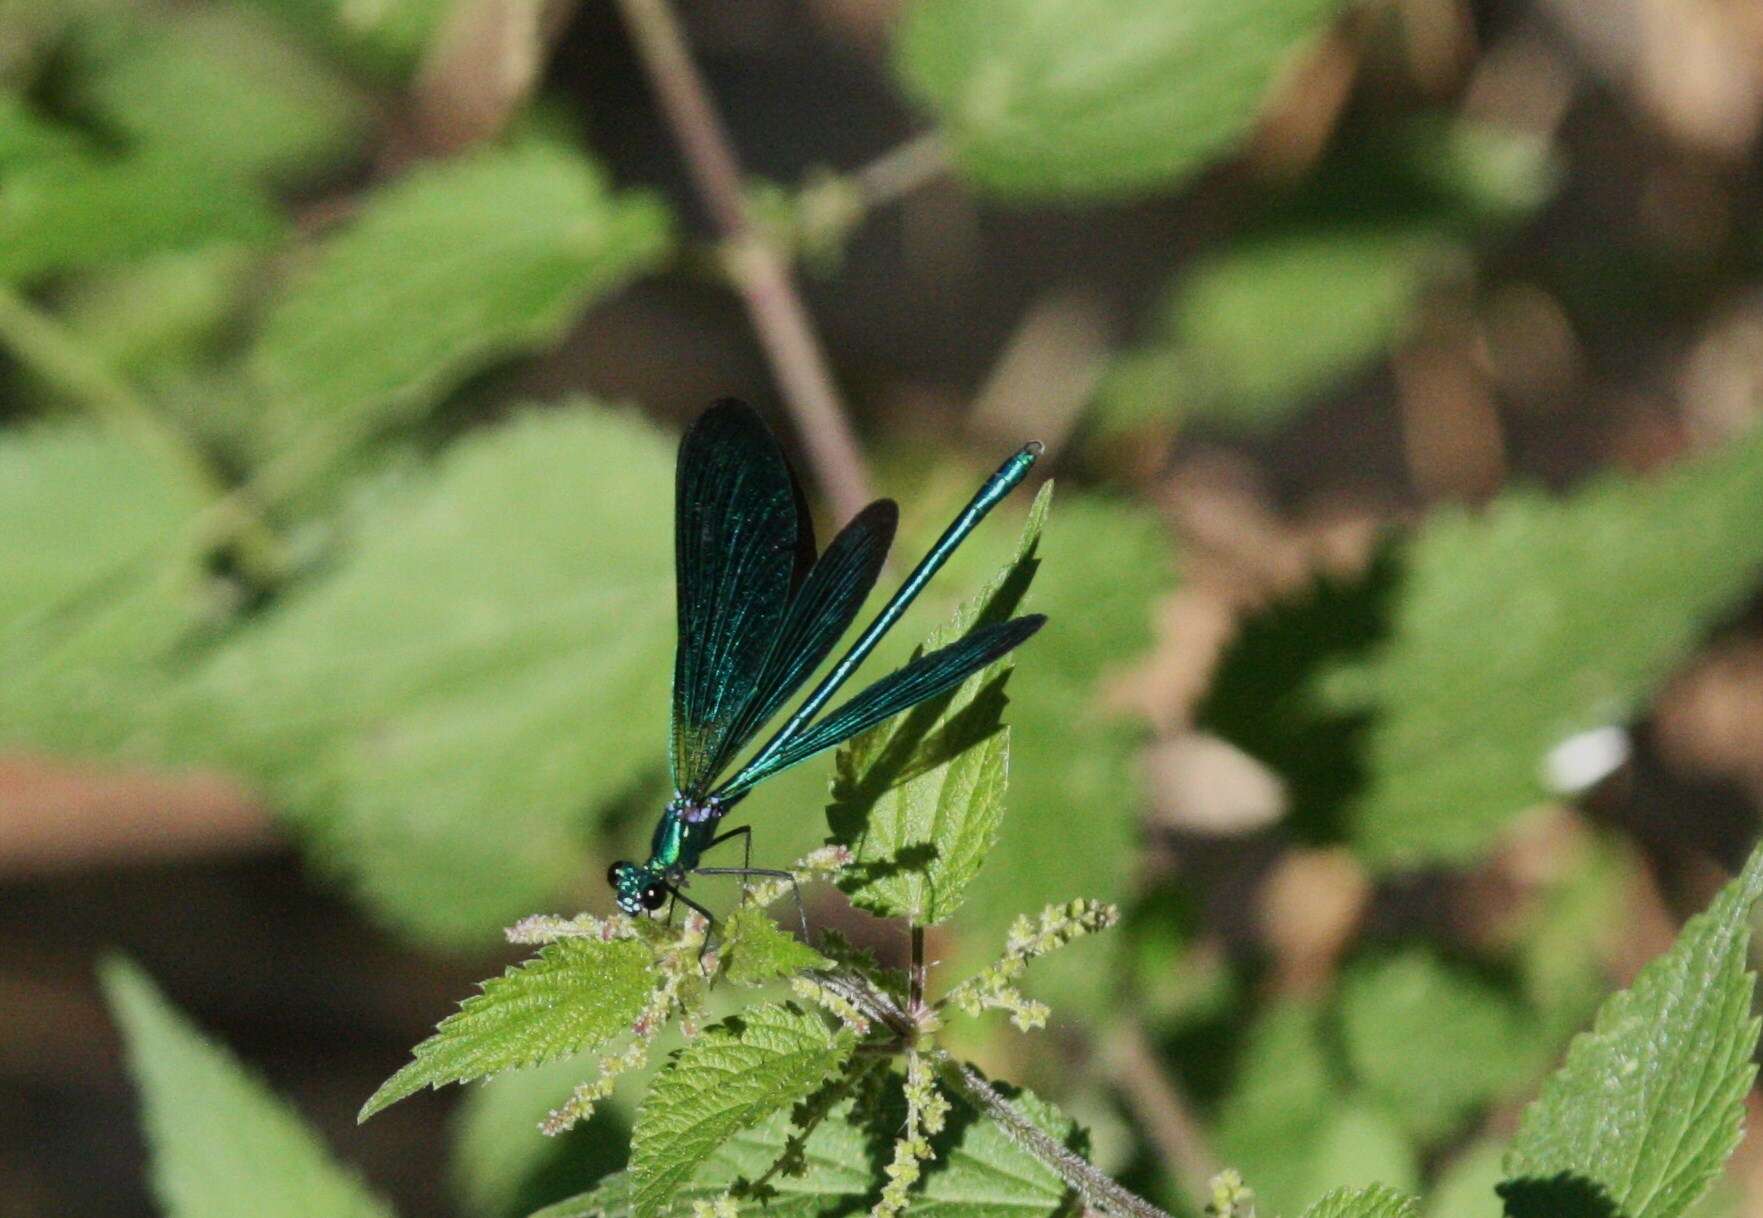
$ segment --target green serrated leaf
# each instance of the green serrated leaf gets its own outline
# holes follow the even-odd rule
[[[944,1133],[932,1139],[933,1159],[905,1212],[912,1218],[1045,1218],[1074,1209],[1074,1196],[1058,1172],[1024,1148],[997,1121],[986,1118],[957,1102]],[[1000,1088],[1012,1105],[1037,1129],[1081,1155],[1088,1151],[1087,1140],[1068,1116],[1025,1089]]]
[[[1363,1087],[1419,1142],[1436,1142],[1456,1132],[1476,1111],[1524,1082],[1541,1063],[1548,1046],[1516,1000],[1468,968],[1449,963],[1427,947],[1415,946],[1387,956],[1353,962],[1342,976],[1338,1001],[1340,1042],[1348,1068]]]
[[[88,151],[86,141],[73,131],[38,114],[24,99],[13,91],[0,91],[0,174],[8,174],[21,167],[48,160],[77,158]]]
[[[503,1071],[526,1068],[594,1049],[626,1031],[641,1012],[656,982],[653,952],[639,940],[577,939],[549,943],[533,958],[484,983],[481,993],[465,1000],[459,1011],[443,1020],[436,1033],[415,1047],[412,1061],[387,1080],[364,1104],[357,1118],[360,1122],[420,1089],[491,1076]]]
[[[863,733],[837,751],[828,822],[834,839],[850,847],[856,860],[841,876],[840,885],[857,906],[882,916],[904,917],[921,926],[945,922],[962,903],[966,889],[993,848],[1003,816],[1009,754],[1009,730],[1000,724],[1010,660],[1006,658],[971,676],[955,691]],[[1051,483],[1045,484],[1032,505],[1014,560],[924,645],[926,651],[945,646],[976,626],[1012,618],[1039,567],[1038,547],[1051,499]]]
[[[723,926],[723,945],[720,950],[727,960],[725,971],[730,980],[743,985],[758,986],[793,975],[804,970],[830,967],[832,963],[808,945],[782,931],[773,919],[762,910],[751,906],[743,906],[730,915]]]
[[[1482,511],[1443,508],[1401,542],[1382,549],[1367,575],[1351,582],[1322,578],[1303,596],[1273,608],[1247,623],[1222,665],[1198,719],[1280,773],[1294,795],[1293,822],[1299,833],[1325,840],[1349,837],[1363,860],[1380,869],[1463,862],[1482,854],[1520,811],[1553,793],[1544,774],[1549,749],[1583,731],[1629,720],[1708,626],[1750,588],[1763,557],[1763,531],[1754,528],[1755,505],[1763,496],[1763,430],[1717,452],[1647,479],[1606,475],[1565,498],[1526,488],[1505,493]]]
[[[979,187],[1004,195],[1038,197],[1109,197],[1174,186],[1232,148],[1246,135],[1277,76],[1344,6],[1341,0],[1196,0],[1179,6],[1147,0],[920,0],[907,9],[896,40],[895,68],[908,89],[937,113],[958,164]]]
[[[0,741],[71,752],[136,752],[152,707],[162,699],[172,677],[159,664],[199,620],[202,610],[189,542],[202,505],[195,492],[110,432],[77,424],[17,428],[0,436],[0,552],[6,555],[5,577],[0,579]]]
[[[373,195],[355,220],[322,242],[309,269],[295,277],[269,311],[249,362],[274,406],[265,422],[270,449],[285,448],[316,426],[357,437],[415,418],[464,379],[494,361],[552,342],[588,302],[655,264],[668,248],[668,214],[659,202],[644,195],[613,195],[597,166],[562,146],[530,143],[512,148],[487,150],[415,171]]]
[[[1433,515],[1402,552],[1405,568],[1386,637],[1362,661],[1324,678],[1317,692],[1338,715],[1371,714],[1363,753],[1367,781],[1346,809],[1351,833],[1363,857],[1381,867],[1472,859],[1516,813],[1547,794],[1543,762],[1548,749],[1580,731],[1626,720],[1695,644],[1708,624],[1749,589],[1763,560],[1763,531],[1756,528],[1756,504],[1763,499],[1763,430],[1718,452],[1647,480],[1606,476],[1562,501],[1531,490],[1508,492],[1482,513],[1449,510]]]
[[[788,1004],[760,1004],[711,1027],[685,1047],[652,1086],[639,1109],[632,1140],[630,1171],[635,1184],[632,1205],[637,1218],[657,1218],[721,1144],[740,1130],[751,1128],[809,1094],[849,1059],[855,1042],[847,1030],[830,1031],[823,1017]]]
[[[1333,1071],[1320,1007],[1294,1001],[1270,1008],[1251,1026],[1244,1044],[1238,1078],[1221,1107],[1214,1136],[1221,1157],[1242,1169],[1266,1213],[1294,1213],[1326,1189],[1383,1182],[1411,1188],[1419,1183],[1418,1156],[1403,1131],[1381,1112],[1365,1105]]]
[[[123,264],[153,253],[227,241],[262,243],[278,235],[282,223],[262,194],[228,171],[185,158],[174,151],[147,151],[120,157],[55,157],[36,161],[6,175],[0,190],[0,281],[23,284],[61,273]]]
[[[1451,244],[1433,224],[1415,221],[1393,221],[1378,226],[1325,224],[1282,228],[1256,234],[1186,270],[1166,299],[1150,343],[1116,363],[1102,386],[1098,407],[1104,429],[1121,429],[1182,415],[1204,415],[1251,428],[1284,422],[1294,409],[1391,348],[1400,339],[1426,285],[1457,261]]]
[[[147,15],[115,12],[81,30],[67,55],[70,99],[107,126],[142,145],[175,149],[189,159],[288,182],[331,169],[357,149],[367,133],[367,101],[341,78],[309,56],[273,21],[242,8],[192,7]]]
[[[368,1191],[354,1173],[334,1160],[320,1139],[290,1106],[249,1073],[226,1050],[210,1041],[168,1004],[138,967],[114,958],[99,968],[107,999],[127,1041],[131,1070],[141,1091],[154,1189],[166,1218],[390,1218],[391,1209]]]
[[[411,72],[453,5],[449,0],[336,0],[240,0],[245,4],[274,15],[289,29],[350,66],[392,83]]]
[[[1475,244],[1536,209],[1550,196],[1555,180],[1545,146],[1532,137],[1465,120],[1428,115],[1351,142],[1322,166],[1313,179],[1227,245],[1184,268],[1167,293],[1145,341],[1116,361],[1099,389],[1096,424],[1116,432],[1201,416],[1234,428],[1263,429],[1282,425],[1299,409],[1363,371],[1406,341],[1421,300],[1438,285],[1467,277]]]
[[[372,909],[431,942],[478,943],[584,880],[588,817],[662,767],[673,626],[670,513],[672,442],[632,414],[581,404],[532,412],[451,445],[431,478],[386,502],[357,528],[349,554],[235,637],[198,675],[183,715],[187,749],[253,777],[299,823],[320,861],[350,877]]]
[[[1364,1188],[1339,1188],[1325,1195],[1304,1210],[1304,1218],[1414,1218],[1418,1213],[1418,1205],[1413,1197],[1381,1185],[1374,1185]]]
[[[1013,1141],[998,1124],[957,1103],[944,1132],[933,1140],[935,1159],[905,1212],[913,1218],[1048,1218],[1069,1208],[1069,1192],[1058,1174]],[[879,1113],[860,1119],[853,1100],[845,1100],[805,1139],[802,1174],[775,1174],[768,1183],[764,1212],[770,1218],[823,1218],[856,1212],[879,1194],[889,1141],[905,1109],[892,1101]],[[791,1114],[779,1111],[752,1128],[735,1134],[717,1148],[663,1212],[682,1218],[692,1212],[692,1202],[711,1199],[765,1174],[778,1160],[793,1129]],[[635,1213],[632,1177],[620,1172],[587,1193],[538,1211],[532,1218],[628,1218]],[[1086,1146],[1072,1120],[1028,1091],[1009,1091],[1012,1102],[1042,1132],[1081,1153]]]
[[[1754,978],[1747,968],[1751,908],[1763,891],[1763,849],[1758,849],[1705,912],[1689,920],[1671,949],[1644,968],[1631,986],[1604,1001],[1591,1031],[1574,1039],[1564,1064],[1529,1108],[1509,1149],[1501,1191],[1509,1216],[1619,1214],[1629,1218],[1677,1218],[1710,1186],[1741,1137],[1745,1098],[1754,1078],[1759,1022],[1752,1014]]]
[[[1170,587],[1175,564],[1172,543],[1151,512],[1100,496],[1064,497],[1037,550],[1042,563],[1025,609],[1047,614],[1048,624],[1018,656],[1010,688],[1010,832],[1001,835],[968,890],[962,943],[988,961],[1016,915],[1081,896],[1107,902],[1122,902],[1132,890],[1131,868],[1144,796],[1135,759],[1148,727],[1105,706],[1102,688],[1108,678],[1131,668],[1150,645],[1154,599]],[[1027,987],[1070,1014],[1101,1011],[1109,992],[1094,979],[1107,971],[1113,936],[1103,936],[1097,945],[1080,945],[1038,963]]]

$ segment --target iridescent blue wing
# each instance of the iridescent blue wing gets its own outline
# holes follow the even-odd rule
[[[839,744],[873,725],[954,687],[971,674],[993,662],[1033,635],[1047,619],[1036,613],[973,630],[955,642],[916,659],[872,685],[788,741],[778,752],[755,760],[715,793],[726,802],[737,798],[757,782]]]
[[[898,509],[892,500],[878,500],[859,512],[829,545],[795,593],[755,695],[729,735],[725,754],[717,759],[717,773],[732,759],[732,754],[757,732],[817,669],[849,627],[874,587],[897,528]]]
[[[799,498],[780,448],[755,412],[735,399],[721,399],[702,415],[682,439],[676,474],[676,560],[678,636],[674,673],[671,764],[676,791],[702,796],[718,773],[718,760],[732,752],[731,735],[756,693],[786,615],[793,573],[800,564]]]

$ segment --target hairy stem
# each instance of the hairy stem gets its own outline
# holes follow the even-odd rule
[[[0,342],[25,366],[86,409],[193,490],[207,503],[209,511],[225,512],[224,536],[237,544],[240,563],[255,577],[272,580],[283,568],[282,549],[278,538],[211,466],[200,450],[56,319],[12,291],[0,287]]]
[[[1092,1207],[1133,1218],[1172,1218],[1167,1212],[1129,1190],[1040,1129],[979,1074],[941,1049],[933,1052],[945,1080],[968,1101],[995,1119],[1012,1139],[1058,1173]]]
[[[765,241],[750,217],[740,164],[667,0],[620,0],[621,8],[699,194],[724,242],[725,267],[740,296],[776,377],[783,400],[796,421],[821,486],[842,519],[852,516],[870,499],[869,480],[823,350],[785,259]]]

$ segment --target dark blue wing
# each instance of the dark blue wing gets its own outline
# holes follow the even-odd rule
[[[971,674],[993,662],[1035,633],[1047,619],[1036,613],[973,630],[955,642],[916,659],[872,685],[787,742],[778,752],[751,763],[715,793],[726,801],[738,797],[757,782],[840,743],[886,719],[954,687]]]
[[[676,791],[702,796],[733,747],[729,737],[756,694],[786,614],[793,574],[800,563],[799,499],[780,448],[755,412],[735,399],[722,399],[701,415],[682,440],[676,475],[676,564],[678,637],[674,674],[671,764]]]
[[[816,670],[850,626],[874,586],[892,542],[898,522],[898,508],[892,500],[880,500],[867,506],[835,537],[796,591],[755,695],[729,735],[726,753],[718,758],[717,773],[732,759],[732,754],[757,732]]]

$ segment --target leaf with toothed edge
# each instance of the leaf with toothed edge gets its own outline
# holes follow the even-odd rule
[[[716,1149],[739,1131],[750,1128],[809,1094],[846,1062],[856,1044],[847,1030],[830,1031],[824,1017],[789,1004],[756,1005],[707,1029],[685,1047],[650,1088],[639,1109],[632,1137],[630,1171],[634,1184],[633,1209],[638,1218],[654,1218],[666,1212],[673,1198]]]
[[[481,993],[468,999],[413,1051],[413,1060],[388,1079],[364,1104],[357,1118],[360,1122],[424,1087],[436,1087],[548,1062],[595,1048],[629,1029],[653,990],[656,977],[652,950],[637,940],[566,939],[546,946],[532,959],[483,984]]]
[[[1689,920],[1672,947],[1645,967],[1631,986],[1603,1002],[1591,1031],[1575,1038],[1562,1065],[1527,1110],[1507,1156],[1501,1194],[1512,1217],[1622,1215],[1626,1218],[1678,1218],[1713,1182],[1741,1137],[1745,1100],[1755,1076],[1759,1021],[1752,1015],[1754,977],[1747,967],[1752,907],[1763,892],[1763,848],[1759,848],[1705,912]]]

